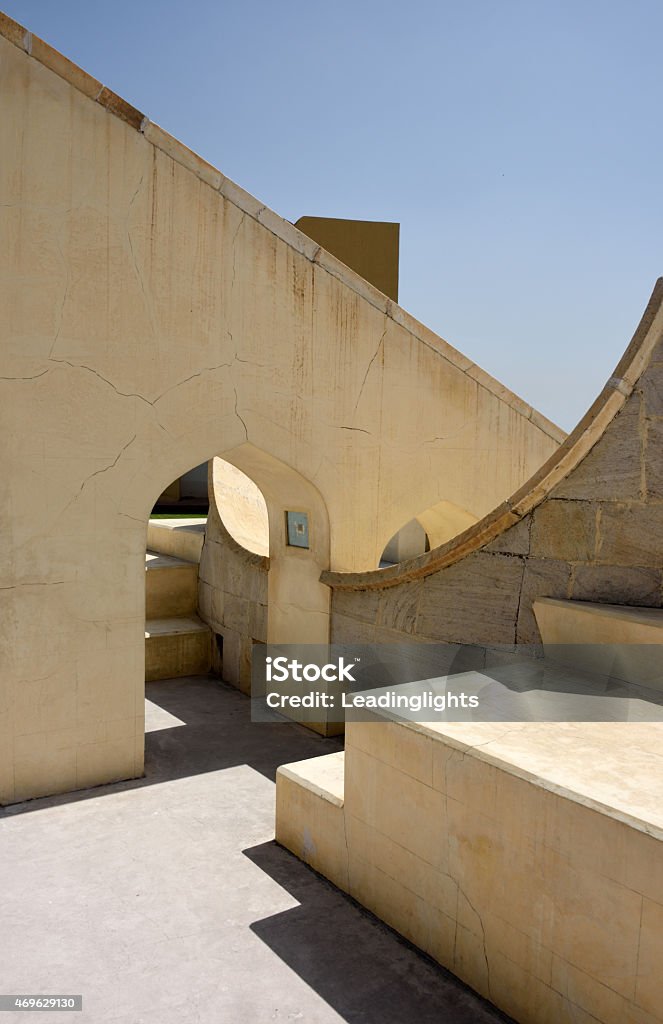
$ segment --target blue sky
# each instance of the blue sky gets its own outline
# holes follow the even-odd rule
[[[663,146],[661,130],[663,6],[659,0],[533,0],[405,2],[362,0],[255,2],[248,0],[112,0],[0,0],[1,8],[69,56],[290,221],[304,214],[394,220],[401,222],[401,305],[565,428],[570,430],[604,384],[631,336],[657,276],[663,275]]]

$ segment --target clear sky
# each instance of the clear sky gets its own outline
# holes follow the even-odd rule
[[[661,130],[663,7],[661,0],[401,0],[189,0],[0,0],[1,8],[70,57],[290,221],[309,214],[401,222],[401,305],[566,429],[571,429],[611,374],[636,325],[657,276],[663,275],[663,134]]]

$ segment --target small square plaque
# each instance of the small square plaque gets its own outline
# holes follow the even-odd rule
[[[309,534],[308,515],[302,512],[286,511],[287,537],[287,542],[289,546],[294,546],[307,549],[309,548]]]

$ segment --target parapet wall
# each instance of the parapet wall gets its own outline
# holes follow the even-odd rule
[[[663,938],[662,820],[655,751],[660,750],[660,725],[649,723],[560,723],[402,724],[375,722],[347,724],[345,758],[337,753],[280,768],[277,777],[277,840],[522,1024],[660,1024],[663,1020],[663,982],[660,969]]]

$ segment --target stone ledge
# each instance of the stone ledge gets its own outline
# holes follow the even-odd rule
[[[277,769],[277,774],[301,786],[322,799],[338,807],[342,807],[344,803],[344,752],[340,751],[314,758],[281,766]]]

